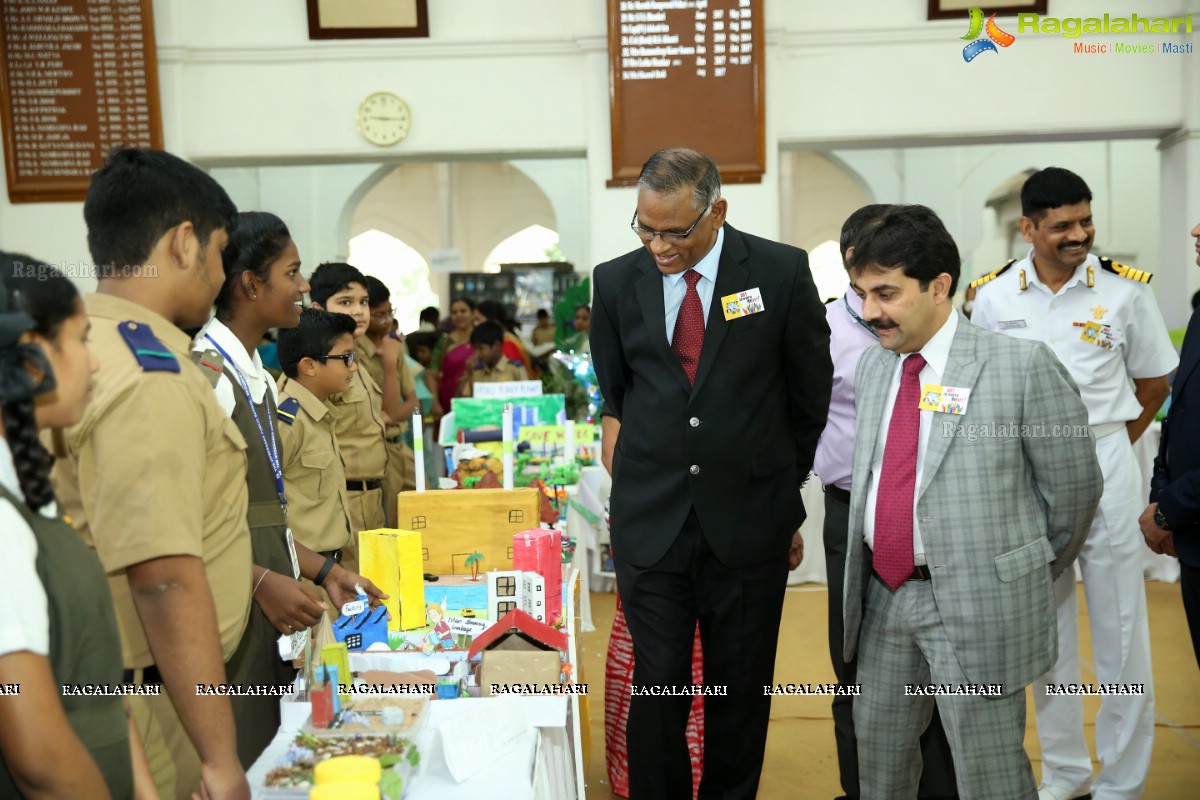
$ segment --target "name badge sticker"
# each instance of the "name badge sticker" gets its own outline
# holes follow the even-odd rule
[[[958,415],[966,414],[971,389],[930,384],[922,385],[921,399],[919,405],[919,409]]]
[[[1114,350],[1119,342],[1117,333],[1109,326],[1096,321],[1088,321],[1084,326],[1080,337],[1082,341],[1092,344],[1107,350]]]
[[[760,312],[766,310],[761,297],[760,289],[758,287],[722,297],[720,301],[724,316],[726,321]]]
[[[1023,318],[1019,320],[1012,320],[1000,321],[998,324],[999,329],[1002,330],[1023,329],[1027,327],[1026,322]]]

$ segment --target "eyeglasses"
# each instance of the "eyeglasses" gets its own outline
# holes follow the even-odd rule
[[[370,320],[380,323],[387,323],[395,318],[395,311],[388,311],[386,312],[377,312],[370,315]]]
[[[677,244],[687,239],[699,223],[712,209],[711,203],[695,220],[686,231],[681,232],[675,231],[656,231],[643,227],[638,223],[636,210],[631,220],[630,227],[642,242],[649,244],[656,236],[661,238],[665,242],[669,244]]]
[[[347,367],[355,363],[356,357],[356,352],[349,352],[351,353],[339,354],[332,354],[321,356],[314,356],[313,358],[324,362],[330,359],[334,359],[342,361]]]

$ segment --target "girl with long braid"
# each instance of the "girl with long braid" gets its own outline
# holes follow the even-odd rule
[[[89,321],[75,285],[51,268],[26,257],[0,252],[0,558],[6,576],[0,583],[0,686],[19,688],[0,699],[0,797],[103,798],[157,798],[139,738],[120,696],[96,694],[96,686],[116,687],[122,683],[120,640],[107,578],[97,556],[59,513],[49,475],[54,460],[38,440],[38,430],[60,430],[80,421],[91,394],[91,374],[99,367],[87,348]]]

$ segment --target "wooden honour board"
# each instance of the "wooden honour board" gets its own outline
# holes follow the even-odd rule
[[[162,139],[152,5],[152,0],[1,0],[0,5],[0,112],[9,198],[12,203],[84,200],[92,173],[102,165],[106,153],[117,145],[162,149]]]
[[[717,162],[724,183],[757,183],[765,170],[763,0],[608,0],[611,132],[613,176],[607,186],[634,186],[642,165],[651,154],[665,147],[682,146],[704,151]]]

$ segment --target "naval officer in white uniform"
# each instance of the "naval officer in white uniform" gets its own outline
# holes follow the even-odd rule
[[[1168,375],[1179,362],[1149,283],[1151,274],[1089,254],[1095,236],[1089,188],[1078,175],[1052,166],[1031,176],[1022,189],[1021,233],[1032,246],[1028,255],[972,283],[976,296],[971,322],[981,327],[1047,343],[1075,379],[1088,410],[1105,484],[1100,506],[1079,559],[1091,627],[1097,684],[1123,684],[1144,693],[1104,696],[1095,723],[1097,755],[1101,769],[1094,779],[1084,733],[1082,696],[1055,694],[1062,685],[1081,683],[1077,598],[1073,569],[1057,580],[1059,659],[1034,687],[1037,727],[1044,761],[1040,800],[1066,800],[1092,793],[1096,800],[1141,799],[1151,759],[1154,731],[1154,696],[1138,517],[1144,505],[1145,492],[1131,444],[1142,435],[1169,394]]]

